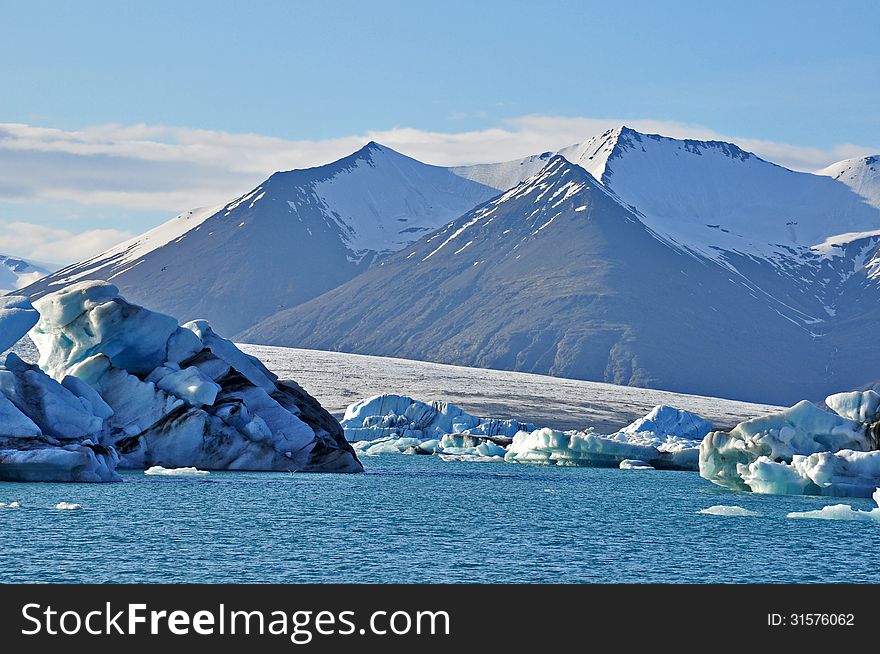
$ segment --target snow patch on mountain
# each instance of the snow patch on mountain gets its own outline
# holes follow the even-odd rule
[[[830,177],[848,186],[856,193],[863,197],[872,206],[880,208],[880,154],[871,156],[852,158],[835,163],[817,172],[816,174]]]

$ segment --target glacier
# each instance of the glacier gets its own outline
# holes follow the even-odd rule
[[[880,395],[870,390],[839,393],[826,398],[827,411],[806,400],[775,414],[742,422],[728,432],[711,432],[701,443],[699,455],[700,475],[716,484],[736,490],[770,494],[780,494],[870,497],[880,484],[880,451],[877,446],[880,426]]]

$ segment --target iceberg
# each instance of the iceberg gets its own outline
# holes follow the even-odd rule
[[[596,433],[593,429],[563,432],[547,428],[515,434],[504,460],[511,463],[528,463],[598,467],[629,467],[620,465],[627,460],[637,460],[651,467],[665,469],[698,470],[699,446],[702,439],[711,429],[711,423],[692,413],[661,405],[655,407],[646,415],[614,434],[606,435]]]
[[[761,513],[743,508],[735,505],[716,505],[700,510],[699,513],[703,514],[719,516],[746,517],[756,517],[761,516]]]
[[[191,477],[200,477],[209,475],[208,471],[199,470],[193,467],[178,468],[168,469],[161,466],[153,466],[144,471],[144,475],[155,476],[168,476]]]
[[[880,452],[877,447],[878,411],[880,407],[880,397],[872,391],[835,394],[826,399],[826,405],[835,412],[826,411],[807,401],[803,401],[781,412],[741,423],[729,432],[712,432],[704,439],[700,447],[699,462],[701,476],[716,484],[732,489],[757,493],[869,497],[880,484]]]
[[[643,461],[635,459],[625,459],[619,463],[619,469],[638,470],[654,470],[653,466]]]
[[[74,284],[34,302],[40,318],[29,334],[40,352],[40,366],[68,395],[43,403],[35,413],[43,415],[53,409],[52,426],[62,425],[70,432],[93,433],[95,441],[117,453],[119,468],[180,468],[285,471],[359,472],[363,469],[338,422],[296,383],[278,380],[260,361],[240,351],[232,342],[217,335],[206,321],[198,320],[179,326],[174,318],[128,303],[109,282],[88,281]],[[33,394],[5,393],[12,402]],[[0,374],[0,389],[6,388]]]
[[[385,394],[371,397],[348,406],[341,423],[345,431],[346,439],[350,441],[373,440],[384,437],[413,438],[423,441],[439,439],[448,434],[462,434],[511,439],[517,432],[524,430],[531,431],[534,425],[509,419],[482,418],[471,415],[456,405],[438,400],[428,404],[407,396]]]
[[[16,502],[6,503],[0,503],[0,509],[17,509],[22,508],[22,506],[19,502],[15,501]]]
[[[854,509],[851,505],[841,504],[826,506],[818,510],[802,512],[791,512],[787,514],[787,518],[800,519],[813,519],[834,520],[857,521],[876,521],[880,522],[880,487],[873,492],[872,498],[878,506],[868,511]]]
[[[83,508],[81,504],[75,503],[63,502],[59,502],[61,503],[56,504],[54,508],[58,510],[79,510]]]

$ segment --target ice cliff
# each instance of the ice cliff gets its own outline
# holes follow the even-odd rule
[[[127,302],[111,283],[88,280],[37,300],[32,308],[23,298],[4,298],[0,308],[0,342],[12,344],[29,331],[41,354],[38,368],[9,353],[0,373],[0,479],[70,481],[108,481],[118,478],[113,469],[151,467],[279,471],[359,472],[363,469],[337,421],[297,384],[279,380],[255,358],[241,352],[233,343],[217,335],[206,321],[194,321],[178,327],[176,319]]]
[[[880,395],[873,391],[853,391],[830,396],[824,401],[830,412],[804,400],[779,413],[741,423],[729,432],[712,432],[704,440],[700,448],[699,466],[701,475],[714,483],[733,489],[759,493],[870,497],[880,485],[880,452],[877,447],[880,427]]]

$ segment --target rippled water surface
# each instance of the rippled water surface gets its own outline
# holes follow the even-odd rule
[[[880,523],[787,519],[786,512],[811,510],[836,501],[820,498],[755,496],[720,490],[693,473],[523,466],[498,463],[445,463],[434,457],[385,455],[365,458],[366,475],[324,475],[260,473],[214,473],[204,478],[149,477],[136,472],[124,472],[124,484],[0,484],[0,502],[21,501],[23,509],[0,509],[0,582],[767,582],[880,582],[880,571],[873,556],[880,544]],[[737,505],[762,514],[756,518],[702,515],[697,511],[716,504]],[[83,510],[63,511],[52,508],[60,501],[81,503]],[[872,508],[868,500],[845,500],[859,508]]]

